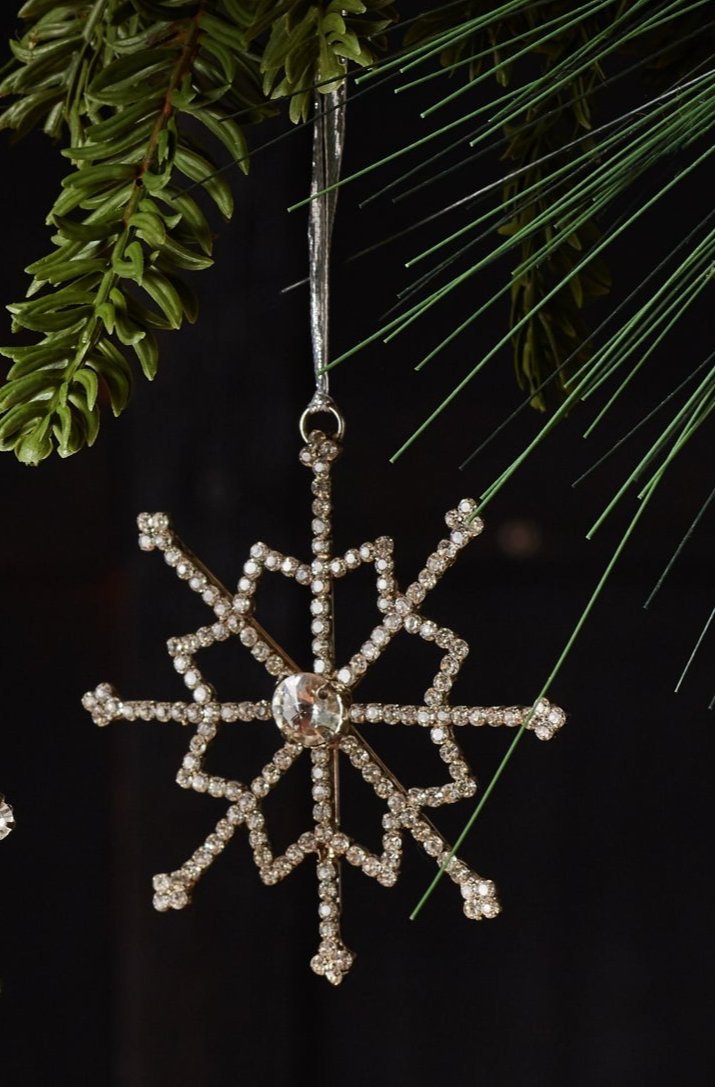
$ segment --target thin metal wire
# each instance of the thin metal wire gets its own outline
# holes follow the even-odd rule
[[[685,677],[690,668],[695,657],[715,617],[715,607],[713,607],[709,617],[704,626],[689,657],[684,669],[674,689],[674,693],[678,693]]]
[[[715,356],[715,351],[704,360],[681,382],[649,412],[624,434],[601,456],[585,471],[572,482],[573,489],[587,478],[614,453],[619,449],[669,403],[694,379]]]
[[[645,609],[649,608],[653,600],[661,588],[671,570],[693,535],[696,529],[715,497],[715,487],[703,504],[678,545],[660,576],[656,584],[643,605]],[[703,365],[710,360],[706,359]]]

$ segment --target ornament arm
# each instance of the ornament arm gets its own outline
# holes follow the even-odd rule
[[[484,707],[460,705],[453,706],[443,705],[437,706],[366,703],[353,703],[350,710],[351,720],[357,724],[361,723],[417,726],[433,729],[442,725],[463,727],[464,726],[519,727],[524,726],[542,740],[550,740],[566,722],[566,714],[560,707],[542,698],[535,707],[501,706]]]
[[[479,707],[459,706],[449,707],[450,723],[455,726],[469,725],[476,727],[487,725],[494,727],[503,726],[515,728],[524,727],[535,734],[539,740],[551,740],[566,722],[566,715],[564,709],[542,697],[535,705],[526,707],[508,706]]]
[[[413,790],[407,790],[359,734],[354,733],[341,741],[341,749],[378,795],[386,800],[391,817],[391,824],[398,832],[407,831],[424,852],[439,866],[446,863],[445,873],[461,889],[464,913],[468,918],[478,920],[497,916],[501,911],[495,886],[491,880],[483,879],[455,855],[450,858],[451,846],[422,810]]]

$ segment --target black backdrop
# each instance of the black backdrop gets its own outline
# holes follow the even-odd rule
[[[160,916],[151,907],[151,875],[179,865],[217,819],[217,801],[179,790],[173,782],[187,739],[179,727],[120,723],[100,733],[79,706],[81,692],[109,678],[129,697],[182,697],[163,647],[166,637],[205,621],[200,607],[156,556],[138,553],[133,518],[142,509],[170,509],[181,534],[226,582],[234,582],[249,544],[259,537],[300,556],[308,544],[308,479],[298,462],[297,416],[311,394],[306,292],[280,290],[305,274],[304,216],[284,209],[306,192],[310,141],[303,131],[256,157],[248,180],[236,179],[236,219],[219,237],[216,268],[196,278],[202,309],[200,323],[166,339],[155,386],[138,385],[131,412],[105,424],[95,449],[31,472],[6,455],[0,463],[1,787],[16,808],[18,830],[0,846],[0,1076],[3,1087],[36,1087],[67,1082],[103,1087],[223,1087],[241,1080],[270,1085],[463,1082],[521,1086],[709,1083],[712,1010],[711,727],[706,645],[682,694],[670,693],[696,631],[707,616],[707,534],[694,540],[649,617],[640,609],[662,563],[705,494],[713,455],[701,439],[627,552],[552,692],[571,718],[550,746],[527,736],[464,849],[465,859],[499,885],[504,912],[494,923],[467,922],[452,884],[442,885],[415,924],[407,916],[433,872],[409,842],[400,884],[389,893],[351,871],[346,874],[344,935],[359,957],[348,980],[335,991],[307,968],[317,942],[314,882],[307,865],[274,889],[262,887],[240,834],[205,877],[189,910]],[[614,530],[588,545],[582,538],[617,474],[608,466],[588,487],[572,492],[570,482],[624,422],[616,417],[598,448],[582,443],[578,412],[489,509],[486,530],[430,600],[429,611],[467,637],[473,647],[457,689],[461,700],[478,704],[528,702],[538,691],[611,551]],[[478,328],[420,377],[412,364],[451,324],[447,311],[430,328],[360,355],[334,374],[333,391],[349,420],[346,452],[336,473],[337,543],[346,547],[384,532],[395,536],[401,580],[412,577],[440,534],[445,509],[490,482],[539,424],[529,416],[486,450],[464,474],[455,466],[516,401],[508,357],[504,355],[395,467],[387,457],[499,331],[496,323]],[[403,280],[408,240],[349,265],[347,255],[407,223],[417,211],[378,203],[368,215],[356,203],[372,190],[369,180],[341,197],[336,247],[333,345],[344,349],[371,329]],[[51,148],[35,135],[17,148],[3,147],[1,300],[22,297],[25,265],[46,251],[44,216],[63,170]],[[351,104],[348,170],[418,131],[417,102],[382,89]],[[705,178],[643,226],[612,258],[621,295],[690,222]],[[306,601],[283,580],[260,600],[264,622],[304,658],[308,643]],[[375,698],[415,700],[428,655],[396,650],[369,682]],[[713,326],[702,311],[636,392],[650,404],[673,369],[702,357]],[[238,650],[203,660],[227,698],[269,693],[257,667]],[[350,651],[372,625],[374,604],[359,578],[338,599],[339,644]],[[483,728],[462,739],[483,785],[494,771],[511,736]],[[305,781],[287,782],[270,810],[286,837],[310,810]],[[378,806],[347,780],[347,820],[370,840],[378,824]],[[244,776],[263,754],[262,739],[234,740],[219,751],[225,771]],[[387,754],[406,775],[421,765],[412,734],[391,737]],[[438,813],[440,826],[454,836],[471,808],[468,804]],[[453,183],[458,196],[486,177],[481,166]],[[278,131],[274,124],[252,138],[259,143]]]

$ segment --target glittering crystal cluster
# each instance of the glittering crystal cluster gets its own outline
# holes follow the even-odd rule
[[[224,587],[177,538],[165,513],[143,514],[138,518],[141,549],[162,551],[166,562],[213,611],[213,622],[188,635],[168,640],[168,651],[192,699],[184,702],[125,701],[106,683],[84,696],[83,703],[99,726],[115,720],[175,722],[193,729],[177,779],[179,786],[215,797],[228,805],[211,834],[177,870],[154,877],[154,906],[161,911],[187,906],[193,886],[243,825],[264,884],[278,883],[308,856],[316,862],[320,944],[310,966],[333,984],[339,984],[355,958],[341,940],[340,864],[345,861],[388,888],[396,882],[400,868],[404,835],[408,833],[461,890],[465,916],[475,919],[496,917],[500,909],[493,882],[480,877],[458,858],[424,811],[474,795],[476,783],[455,738],[455,728],[489,725],[531,729],[540,739],[550,739],[565,721],[564,711],[543,699],[534,707],[479,707],[450,705],[449,694],[469,649],[465,640],[421,614],[423,601],[468,542],[480,534],[484,525],[467,498],[445,516],[450,535],[440,541],[413,583],[401,592],[393,573],[393,541],[385,536],[336,556],[331,543],[331,465],[340,452],[338,442],[314,430],[299,457],[312,473],[312,561],[307,564],[258,542],[252,546],[235,594]],[[355,698],[356,687],[370,666],[383,654],[396,635],[403,631],[436,645],[440,664],[419,705],[360,703]],[[299,667],[263,629],[254,616],[254,595],[264,572],[278,573],[310,589],[314,662],[310,672]],[[448,780],[423,787],[404,787],[364,739],[359,727],[363,724],[420,727],[439,752]],[[364,565],[374,566],[381,619],[355,655],[339,667],[335,661],[332,600],[335,581]],[[196,663],[197,651],[236,637],[276,681],[272,701],[221,702]],[[312,763],[313,826],[277,857],[269,839],[261,803],[295,761],[306,752]],[[207,772],[204,756],[221,728],[243,722],[270,722],[280,747],[252,782],[232,780]],[[338,806],[338,776],[343,761],[352,765],[384,803],[382,853],[373,852],[341,830]]]
[[[6,801],[4,797],[0,793],[0,841],[9,836],[14,828],[15,824],[13,809]]]

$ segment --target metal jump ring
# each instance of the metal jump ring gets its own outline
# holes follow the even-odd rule
[[[345,421],[341,413],[337,407],[332,401],[328,402],[326,398],[326,402],[318,403],[311,402],[306,408],[301,415],[299,424],[299,428],[301,436],[305,442],[309,441],[310,432],[308,428],[308,423],[311,417],[318,414],[328,414],[332,416],[336,424],[336,432],[331,436],[334,440],[341,441],[345,433]]]

